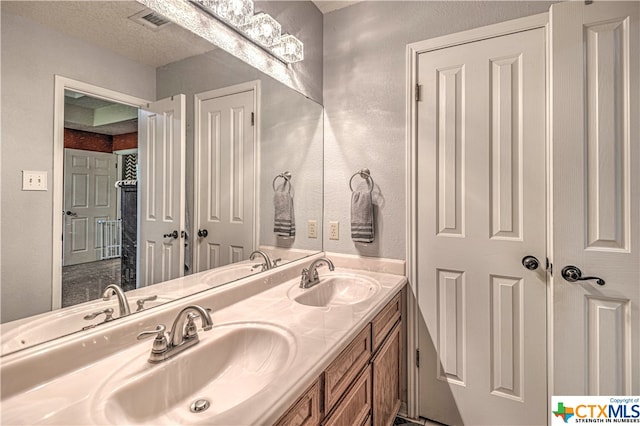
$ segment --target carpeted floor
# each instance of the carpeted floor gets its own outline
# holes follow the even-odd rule
[[[66,307],[100,298],[105,287],[110,284],[116,284],[120,285],[121,279],[121,265],[120,258],[92,262],[62,267],[62,307]]]

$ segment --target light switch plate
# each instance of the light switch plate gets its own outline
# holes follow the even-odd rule
[[[23,170],[23,180],[22,191],[47,191],[47,171],[31,171]]]
[[[308,228],[308,238],[317,238],[317,221],[315,220],[309,220],[307,230]]]
[[[329,224],[329,239],[332,240],[339,240],[339,222],[337,221],[330,221]]]

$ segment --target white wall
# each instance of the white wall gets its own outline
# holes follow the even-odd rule
[[[1,180],[1,294],[1,321],[4,322],[51,310],[52,211],[52,194],[54,78],[55,74],[78,80],[145,99],[155,99],[155,69],[129,60],[113,53],[67,36],[18,16],[3,12],[1,18],[1,140],[2,175]],[[42,170],[49,174],[49,190],[45,192],[21,191],[21,170]],[[58,239],[54,244],[62,244]]]
[[[324,236],[324,251],[359,254],[370,256],[405,259],[406,199],[405,170],[406,153],[405,140],[405,53],[407,44],[439,36],[547,11],[553,2],[531,1],[495,2],[419,1],[379,2],[367,1],[324,15],[324,51],[323,96],[325,111],[325,228],[330,220],[340,220],[340,241],[328,240],[327,231]],[[374,195],[377,206],[376,241],[371,244],[354,243],[350,238],[350,193],[348,182],[352,174],[363,167],[369,168],[376,183]]]

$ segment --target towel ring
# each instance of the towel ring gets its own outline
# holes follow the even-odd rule
[[[352,184],[353,178],[359,175],[362,179],[366,180],[369,188],[369,192],[371,193],[373,191],[374,187],[374,182],[369,169],[365,168],[364,168],[359,171],[353,174],[350,179],[349,184],[349,186],[352,192],[354,191]]]
[[[273,180],[272,185],[274,192],[276,192],[276,182],[278,178],[283,178],[285,181],[284,185],[286,186],[287,182],[289,185],[289,194],[291,191],[291,184],[290,180],[292,176],[292,174],[288,171],[286,171],[276,176]]]

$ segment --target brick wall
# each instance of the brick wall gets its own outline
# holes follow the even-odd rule
[[[126,134],[118,135],[113,135],[113,150],[115,151],[129,149],[137,148],[138,144],[138,135],[139,134],[136,132]]]
[[[112,136],[64,128],[64,147],[68,148],[85,150],[89,151],[104,152],[112,153],[114,151],[137,148],[138,142],[138,132]]]
[[[109,135],[105,135],[89,132],[76,130],[65,128],[64,131],[64,147],[69,148],[86,150],[90,151],[105,152],[109,153],[113,152],[113,137]]]

